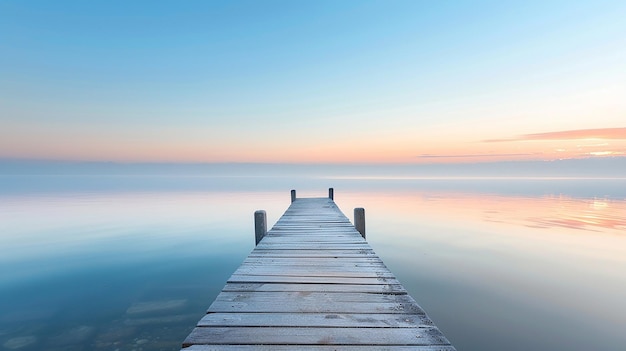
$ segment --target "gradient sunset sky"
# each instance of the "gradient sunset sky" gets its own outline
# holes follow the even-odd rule
[[[626,1],[221,1],[34,1],[0,0],[0,159],[23,159],[142,162],[434,163],[522,160],[548,160],[587,157],[626,156]]]

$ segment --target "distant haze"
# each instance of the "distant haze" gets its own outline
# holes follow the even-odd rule
[[[549,161],[517,161],[455,164],[322,164],[238,163],[131,163],[97,162],[47,161],[37,160],[0,160],[0,175],[178,175],[185,176],[266,177],[309,177],[366,179],[371,178],[409,178],[432,177],[442,178],[485,177],[580,177],[603,178],[626,178],[626,157],[595,158]]]

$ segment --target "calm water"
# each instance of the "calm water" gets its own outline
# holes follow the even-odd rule
[[[368,241],[458,350],[623,350],[626,343],[626,203],[626,179],[384,179],[256,177],[43,176],[23,177],[0,175],[0,346],[10,350],[176,350],[233,272],[254,246],[253,211],[265,208],[270,224],[275,222],[289,204],[289,190],[296,187],[299,196],[324,196],[328,186],[335,186],[335,201],[350,218],[353,207],[366,207]]]

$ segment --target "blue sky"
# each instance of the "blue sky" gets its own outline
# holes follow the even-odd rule
[[[601,155],[618,156],[626,153],[626,20],[626,3],[621,1],[454,1],[88,1],[4,1],[0,3],[0,158],[152,162],[372,162],[399,163],[484,161],[508,159],[552,159]],[[575,132],[572,139],[522,140],[524,135],[610,129],[608,140]],[[484,140],[511,140],[494,144]]]

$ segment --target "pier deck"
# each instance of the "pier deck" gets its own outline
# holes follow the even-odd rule
[[[304,198],[295,200],[273,227],[262,238],[256,247],[233,274],[205,315],[183,343],[183,351],[231,350],[388,350],[455,351],[449,342],[374,252],[370,246],[330,198]]]

